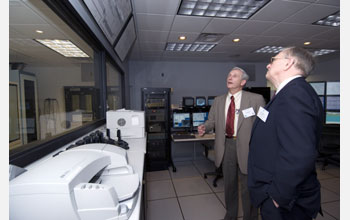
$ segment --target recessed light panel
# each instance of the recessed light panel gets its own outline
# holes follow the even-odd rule
[[[335,52],[337,50],[327,49],[321,49],[313,51],[313,56],[319,56]]]
[[[313,23],[314,24],[318,25],[331,26],[336,27],[340,26],[340,11],[337,12],[322,19]]]
[[[199,16],[212,17],[233,18],[242,19],[247,19],[255,13],[266,4],[269,0],[210,0],[182,0],[181,5],[178,12],[179,15]]]
[[[210,44],[192,43],[194,44],[188,43],[167,43],[167,45],[165,49],[167,51],[180,51],[199,52],[208,52],[217,45],[215,44]]]
[[[80,49],[70,41],[68,40],[60,40],[54,39],[56,40],[46,39],[35,39],[36,41],[53,50],[57,52],[66,57],[90,57]]]
[[[282,50],[285,49],[281,46],[267,46],[263,47],[253,52],[256,53],[278,53]]]

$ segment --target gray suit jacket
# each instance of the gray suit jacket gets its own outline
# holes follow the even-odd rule
[[[265,102],[262,96],[258,94],[252,93],[246,91],[242,91],[241,103],[237,128],[237,139],[236,141],[238,162],[240,169],[243,174],[247,174],[247,167],[249,148],[249,143],[253,124],[260,106],[265,107]],[[214,102],[210,109],[208,119],[205,123],[206,132],[212,131],[215,127],[215,136],[216,134],[214,150],[215,148],[215,164],[218,168],[222,162],[225,149],[225,105],[227,94],[216,97],[214,100]],[[244,118],[242,111],[253,106],[255,115],[250,117]]]

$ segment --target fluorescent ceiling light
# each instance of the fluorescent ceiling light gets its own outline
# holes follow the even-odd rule
[[[314,24],[318,25],[331,26],[336,27],[340,26],[340,11],[337,12],[331,15],[327,16],[327,17],[313,23]]]
[[[213,48],[217,45],[215,44],[192,43],[167,43],[167,45],[165,49],[167,51],[181,51],[200,52],[208,52]]]
[[[255,13],[266,4],[269,0],[210,0],[182,0],[178,13],[180,15],[198,16],[213,17],[232,18],[247,19]]]
[[[285,49],[281,46],[267,46],[263,47],[253,52],[256,53],[278,53],[282,50]]]
[[[313,51],[313,56],[319,56],[335,52],[337,50],[327,49],[321,49]]]
[[[35,39],[36,41],[53,50],[57,52],[66,57],[90,57],[80,49],[70,41],[68,40],[60,40],[54,39],[56,40],[46,39]]]

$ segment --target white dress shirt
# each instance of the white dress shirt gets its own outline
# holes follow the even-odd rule
[[[233,93],[235,104],[235,111],[234,128],[234,132],[233,136],[236,136],[237,134],[238,119],[239,115],[240,107],[241,103],[242,91],[241,89],[240,91],[234,94]],[[226,122],[227,114],[231,101],[231,97],[232,95],[229,91],[226,98],[225,109],[225,125],[226,127]]]

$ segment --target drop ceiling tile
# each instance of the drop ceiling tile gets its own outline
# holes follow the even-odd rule
[[[289,23],[310,24],[311,24],[332,14],[338,11],[339,11],[339,7],[322,5],[317,4],[313,4],[296,13],[283,21],[284,22]]]
[[[47,22],[38,15],[32,10],[26,6],[12,6],[10,7],[9,8],[9,23],[12,24],[46,24]]]
[[[205,28],[203,31],[205,33],[220,33],[227,34],[231,33],[238,27],[246,21],[242,19],[233,19],[217,18],[213,18]]]
[[[161,43],[145,42],[140,42],[140,44],[139,45],[142,52],[147,51],[163,51],[165,49],[166,43]]]
[[[319,0],[315,3],[320,4],[331,5],[336,6],[340,6],[340,0]],[[345,3],[345,0],[344,1]]]
[[[272,36],[256,36],[252,38],[246,42],[244,43],[247,45],[270,45],[279,40],[280,40],[280,37]]]
[[[138,36],[140,41],[157,42],[157,43],[162,42],[167,42],[167,40],[169,32],[165,31],[148,31],[142,30],[140,31]]]
[[[340,28],[338,27],[339,28],[329,27],[333,29],[313,36],[311,37],[317,39],[330,40],[338,40],[339,42],[340,38]]]
[[[172,32],[174,31],[170,32],[167,42],[174,42],[189,43],[193,43],[198,38],[199,34],[200,33],[188,32]],[[181,36],[186,36],[186,40],[179,40],[178,37]]]
[[[138,13],[137,15],[136,13],[137,21],[137,26],[139,30],[145,30],[164,31],[169,31],[171,27],[174,17],[173,15],[162,15],[148,14],[144,14]]]
[[[51,39],[66,39],[66,37],[60,32],[56,30],[53,26],[48,24],[22,25],[17,24],[15,25],[10,25],[10,29],[12,29],[19,33],[23,35],[22,37],[30,38],[33,39],[37,38],[44,39],[42,38]],[[37,33],[36,30],[40,30],[44,32],[41,34]]]
[[[158,14],[175,15],[177,12],[180,2],[180,0],[133,0],[133,4],[136,13],[143,13]]]
[[[326,26],[314,25],[297,24],[285,23],[280,23],[262,33],[262,35],[267,36],[273,36],[290,37],[294,37],[298,38],[299,37],[304,38],[302,37],[307,38],[312,36],[316,34],[325,32],[328,30]]]
[[[260,35],[261,33],[277,24],[276,22],[258,21],[252,21],[248,20],[233,32],[232,34],[236,34],[255,35]]]
[[[202,31],[205,27],[211,20],[212,18],[207,17],[203,17],[187,16],[176,15],[174,21],[171,31],[180,32],[184,31],[185,32],[202,32]]]
[[[278,0],[276,1],[271,1],[254,15],[252,16],[250,20],[269,21],[271,21],[280,22],[299,11],[300,10],[306,7],[311,4],[308,2],[300,2],[284,1]]]
[[[284,47],[291,46],[298,46],[303,45],[304,42],[308,40],[308,39],[303,38],[287,37],[281,37],[280,39],[274,42],[274,44],[269,44],[267,45],[274,46],[280,46]]]
[[[256,36],[252,35],[247,35],[233,34],[235,35],[230,35],[224,36],[222,40],[218,43],[221,44],[225,44],[232,45],[237,44],[242,45],[240,44],[245,44],[252,38]],[[239,38],[241,40],[237,43],[234,43],[232,40],[235,38]]]

